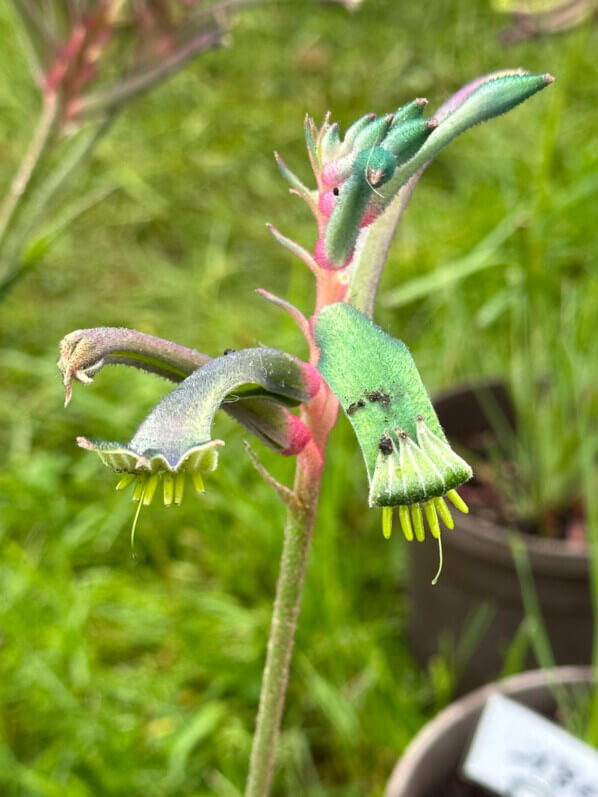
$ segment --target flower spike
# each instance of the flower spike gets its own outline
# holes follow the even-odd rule
[[[330,122],[328,115],[319,130],[310,118],[306,118],[306,139],[311,163],[318,185],[318,196],[302,194],[313,210],[312,197],[319,212],[314,211],[319,225],[318,249],[315,259],[320,268],[333,270],[347,267],[352,264],[361,230],[372,225],[391,204],[405,184],[418,173],[454,138],[474,125],[505,113],[551,83],[554,79],[548,74],[533,75],[523,70],[504,70],[478,79],[462,89],[439,110],[435,118],[425,119],[423,115],[428,101],[423,98],[417,98],[390,113],[378,117],[368,114],[356,121],[341,140],[338,124]],[[372,161],[381,161],[380,148],[391,156],[390,161],[374,166],[381,176],[377,181],[367,173]]]

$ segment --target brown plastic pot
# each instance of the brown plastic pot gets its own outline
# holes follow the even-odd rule
[[[449,792],[445,791],[458,772],[485,703],[492,694],[500,693],[529,707],[548,717],[554,717],[557,710],[556,701],[547,683],[559,682],[568,690],[575,691],[590,687],[592,680],[592,669],[583,667],[566,667],[548,671],[533,670],[486,686],[473,692],[453,703],[423,728],[410,744],[394,770],[385,793],[386,797],[438,797]],[[472,787],[471,794],[484,793]]]
[[[524,617],[521,591],[507,539],[509,530],[474,516],[455,513],[455,530],[443,533],[444,569],[436,587],[430,583],[437,568],[438,552],[434,539],[409,545],[408,589],[409,605],[408,635],[412,651],[418,663],[425,665],[439,649],[439,640],[448,633],[457,645],[479,607],[486,603],[490,619],[458,676],[457,690],[460,694],[498,677],[507,651]],[[586,546],[561,540],[521,535],[527,549],[535,585],[555,660],[558,665],[589,664],[591,660],[593,629],[588,550]],[[480,441],[484,423],[488,424],[474,406],[480,394],[480,386],[461,390],[461,401],[455,391],[435,403],[449,440],[468,444],[467,435],[472,431]],[[499,403],[508,402],[507,393],[495,383],[487,383]],[[533,666],[535,662],[530,652],[526,666]],[[506,406],[505,417],[512,417],[512,408]]]

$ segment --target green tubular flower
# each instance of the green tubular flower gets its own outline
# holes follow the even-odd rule
[[[231,352],[221,357],[206,361],[163,398],[141,423],[129,443],[77,438],[78,446],[97,453],[104,464],[123,475],[117,485],[118,491],[134,483],[133,500],[141,505],[150,505],[161,483],[164,505],[181,504],[188,475],[198,493],[204,492],[203,475],[216,469],[218,458],[218,447],[225,445],[222,440],[211,438],[211,429],[215,413],[225,402],[233,399],[242,402],[246,396],[266,395],[268,403],[295,404],[310,400],[320,387],[320,376],[313,367],[281,351],[264,347]],[[90,381],[101,365],[103,358],[97,359],[97,351],[88,352],[89,344],[81,357],[67,342],[62,348],[59,364],[68,393],[71,377]],[[292,454],[300,452],[310,438],[309,432],[300,419],[288,412],[286,429],[282,438],[286,446],[282,453]],[[164,367],[171,362],[160,349],[159,364]],[[181,368],[185,367],[181,352],[177,350],[177,362]],[[141,356],[137,350],[127,356]],[[152,344],[154,357],[157,347]]]
[[[209,356],[180,344],[130,329],[113,327],[74,330],[61,341],[58,365],[65,388],[65,407],[71,402],[73,381],[89,385],[104,367],[117,365],[132,367],[167,379],[172,382],[179,383],[212,360]],[[251,382],[246,388],[234,390],[234,394],[223,399],[221,409],[243,425],[269,447],[284,455],[294,455],[300,452],[309,438],[309,434],[298,417],[289,412],[287,407],[296,406],[300,401],[297,394],[282,393],[280,388],[271,389]],[[319,378],[316,370],[303,363],[303,381],[308,397],[317,389]],[[234,366],[234,359],[226,361],[228,370]],[[280,376],[285,379],[284,370]]]
[[[440,538],[438,514],[448,528],[453,528],[453,520],[445,501],[446,496],[462,513],[469,510],[455,489],[472,477],[472,469],[449,445],[409,350],[402,341],[394,339],[358,310],[343,302],[323,308],[315,323],[315,337],[320,350],[319,371],[341,404],[355,430],[364,456],[370,484],[369,505],[383,507],[383,533],[390,537],[393,507],[398,507],[401,527],[407,540],[424,540],[424,514],[434,538]]]

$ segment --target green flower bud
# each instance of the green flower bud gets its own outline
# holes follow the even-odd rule
[[[322,160],[324,164],[338,156],[341,143],[339,127],[338,123],[335,122],[327,127],[320,144]]]
[[[365,149],[376,147],[383,141],[393,121],[393,114],[389,113],[376,119],[363,129],[355,138],[352,149],[358,153]]]
[[[343,141],[343,154],[345,154],[352,149],[358,135],[376,119],[376,115],[373,113],[368,113],[356,121],[348,128]]]
[[[129,443],[76,438],[80,447],[97,453],[104,464],[123,475],[117,485],[119,491],[134,483],[133,500],[139,503],[132,530],[132,540],[141,506],[151,504],[158,487],[162,482],[164,505],[180,504],[183,499],[186,477],[190,476],[197,492],[204,492],[203,475],[214,470],[218,461],[217,448],[224,445],[223,440],[211,439],[211,429],[215,413],[227,398],[242,402],[264,390],[272,398],[263,403],[266,408],[273,401],[297,403],[310,400],[319,389],[321,380],[315,368],[283,352],[265,347],[232,352],[208,361],[193,372],[161,400],[142,422]],[[66,384],[70,386],[71,371],[75,373],[96,360],[101,339],[96,341],[88,336],[74,338],[81,348],[81,339],[86,342],[81,358],[73,354],[69,340],[63,345],[59,362]],[[309,430],[298,417],[288,414],[288,423],[284,434],[286,449],[281,453],[294,454],[302,450],[310,438]],[[184,365],[182,353],[176,350],[179,364]]]
[[[404,123],[410,121],[420,119],[424,112],[428,103],[427,99],[423,98],[418,98],[397,109],[393,116],[393,122],[391,126],[391,130]]]
[[[491,76],[481,82],[475,81],[475,87],[471,92],[467,85],[453,97],[446,115],[439,114],[441,120],[434,132],[411,158],[398,168],[386,187],[383,195],[374,199],[380,213],[388,206],[400,188],[417,172],[430,161],[455,138],[473,126],[496,117],[507,112],[553,82],[554,78],[549,74],[532,74],[522,71],[518,72]]]
[[[418,120],[409,121],[392,128],[380,146],[390,152],[395,156],[397,166],[401,165],[413,157],[437,126],[437,123],[435,119],[427,120],[418,119]]]
[[[396,160],[392,153],[380,146],[359,152],[351,168],[351,176],[341,186],[338,200],[331,214],[326,228],[325,237],[326,254],[333,264],[342,264],[346,261],[354,246],[369,200],[378,189],[391,178],[396,167]]]

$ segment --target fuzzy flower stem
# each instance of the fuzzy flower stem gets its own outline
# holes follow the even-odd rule
[[[289,675],[289,670],[301,601],[302,591],[316,512],[320,485],[320,468],[314,469],[309,461],[310,453],[299,455],[294,485],[295,494],[302,499],[298,507],[289,507],[284,534],[284,542],[268,645],[258,713],[253,741],[246,797],[264,797],[269,794],[276,760],[277,744]]]
[[[293,489],[298,504],[288,507],[280,569],[272,618],[258,712],[253,740],[245,797],[265,797],[269,794],[276,761],[277,745],[289,675],[289,671],[311,540],[317,509],[327,440],[338,416],[338,402],[324,382],[315,397],[301,409],[301,418],[311,432],[312,440],[298,456]],[[318,354],[312,355],[315,364]]]

